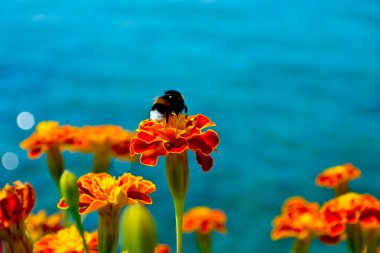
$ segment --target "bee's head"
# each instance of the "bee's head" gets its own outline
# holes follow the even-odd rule
[[[184,100],[184,96],[179,92],[175,90],[170,90],[166,91],[164,95],[161,97],[163,97],[169,101],[174,102],[183,102]]]

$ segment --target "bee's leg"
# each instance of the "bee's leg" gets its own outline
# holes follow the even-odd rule
[[[187,118],[188,111],[187,106],[184,106],[185,114],[185,118]]]

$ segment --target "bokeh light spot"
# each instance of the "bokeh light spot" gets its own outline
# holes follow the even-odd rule
[[[34,126],[35,122],[34,117],[31,113],[27,112],[21,112],[17,117],[17,123],[18,127],[24,130],[28,130],[32,128]]]
[[[15,154],[11,152],[6,152],[2,157],[2,165],[3,165],[5,169],[10,170],[14,170],[19,164],[18,156]]]

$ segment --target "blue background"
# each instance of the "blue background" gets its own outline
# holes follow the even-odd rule
[[[1,0],[0,5],[0,153],[13,152],[19,156],[20,164],[15,170],[9,171],[0,166],[0,186],[17,179],[30,181],[36,188],[38,196],[35,210],[43,208],[55,213],[58,193],[47,172],[44,159],[28,161],[25,151],[19,148],[19,142],[30,135],[33,130],[23,131],[16,126],[16,117],[22,110],[33,113],[37,121],[56,120],[63,124],[115,124],[134,130],[140,121],[147,117],[153,98],[168,89],[178,89],[184,94],[190,114],[202,113],[210,117],[218,125],[214,128],[220,136],[219,154],[214,154],[215,166],[209,173],[203,173],[191,155],[190,184],[186,208],[202,205],[223,209],[228,217],[228,235],[214,235],[214,252],[287,252],[293,240],[283,240],[275,242],[270,241],[271,220],[277,215],[284,200],[292,195],[302,195],[309,200],[322,203],[332,197],[332,192],[314,186],[315,176],[325,168],[350,161],[362,170],[362,178],[353,182],[352,187],[359,192],[367,192],[379,197],[380,131],[380,3],[374,0],[298,1],[263,0],[139,1],[99,1]],[[126,171],[141,175],[157,184],[157,192],[153,194],[154,203],[150,208],[156,219],[159,231],[159,241],[175,247],[173,208],[165,178],[164,159],[155,168],[116,162],[111,172],[116,175]],[[79,174],[88,172],[91,166],[91,156],[65,153],[67,168]],[[347,252],[345,244],[328,248],[315,240],[311,252]],[[184,235],[185,252],[196,252],[193,235]],[[85,225],[90,230],[96,228],[96,216],[89,216]]]

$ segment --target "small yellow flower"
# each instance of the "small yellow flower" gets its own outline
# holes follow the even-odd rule
[[[69,146],[76,144],[75,142],[76,138],[75,137],[77,129],[68,125],[66,126],[60,126],[58,122],[54,121],[42,121],[37,125],[34,133],[29,137],[20,143],[21,148],[28,150],[28,158],[35,159],[41,156],[41,154],[48,150],[57,148],[62,151],[63,148]]]
[[[53,232],[57,232],[59,230],[63,228],[62,222],[63,218],[63,214],[61,212],[53,214],[49,216],[47,216],[47,214],[45,210],[41,210],[36,214],[30,214],[27,219],[26,222],[26,228],[28,235],[31,239],[32,241],[36,241],[45,235]]]
[[[207,234],[213,232],[211,231],[216,231],[220,233],[226,233],[226,223],[225,225],[227,219],[225,214],[223,211],[215,209],[213,210],[207,207],[195,207],[190,209],[184,214],[183,223],[183,231],[188,233],[193,232],[199,232],[203,234]]]
[[[317,176],[316,180],[316,184],[319,186],[329,188],[335,188],[339,187],[342,183],[348,182],[361,176],[361,172],[360,170],[349,163],[346,164],[337,166],[329,168],[324,171]]]
[[[271,236],[273,240],[276,240],[284,238],[293,237],[301,239],[309,238],[313,234],[319,231],[321,226],[319,216],[319,205],[316,203],[312,203],[308,202],[301,197],[292,197],[285,202],[282,208],[282,213],[273,220],[273,228]]]
[[[56,233],[52,233],[41,238],[34,246],[34,253],[86,253],[83,247],[82,240],[75,226],[70,226],[72,227],[60,230]],[[90,253],[98,253],[98,235],[96,231],[91,233],[86,232],[84,233],[86,242],[88,246]]]

